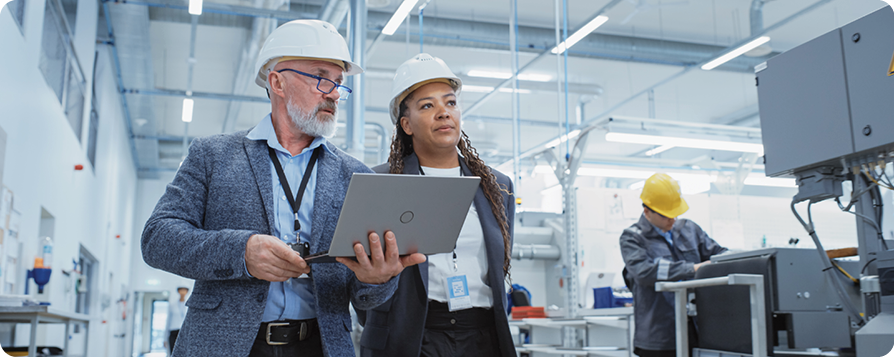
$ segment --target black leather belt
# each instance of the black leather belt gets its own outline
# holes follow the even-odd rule
[[[306,339],[316,330],[318,330],[317,319],[309,319],[307,320],[287,320],[267,322],[262,323],[259,330],[258,338],[264,340],[269,345],[286,345],[290,343],[302,341]]]

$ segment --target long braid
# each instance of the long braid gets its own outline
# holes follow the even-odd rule
[[[505,192],[511,197],[512,193],[508,189],[498,184],[495,176],[479,156],[476,149],[471,144],[469,138],[465,132],[461,132],[461,138],[457,145],[466,163],[473,175],[480,177],[483,191],[490,204],[493,214],[500,228],[503,239],[504,251],[503,271],[505,277],[511,281],[510,270],[511,262],[511,237],[509,231],[509,225],[507,213],[503,204],[503,198],[501,192]],[[414,153],[412,137],[405,132],[401,125],[397,122],[392,140],[391,149],[388,161],[390,168],[389,172],[393,174],[402,174],[404,167],[403,158]],[[403,101],[399,108],[399,118],[404,116],[408,107]]]
[[[508,189],[498,184],[495,176],[487,165],[480,159],[476,149],[471,144],[468,135],[463,131],[461,139],[457,145],[459,148],[467,165],[474,175],[480,177],[483,191],[490,204],[493,214],[499,225],[503,238],[504,252],[503,271],[505,276],[511,281],[510,271],[511,261],[511,237],[509,231],[509,224],[507,214],[503,202],[503,197],[501,192],[506,192],[510,197],[512,194]]]

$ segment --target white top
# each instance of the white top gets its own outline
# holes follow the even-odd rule
[[[487,271],[488,267],[483,232],[474,202],[468,212],[456,244],[456,269],[454,269],[453,252],[449,253],[436,254],[428,256],[429,271],[428,278],[428,299],[447,303],[448,298],[447,287],[447,277],[466,275],[471,300],[473,307],[484,307],[489,308],[493,306],[493,298],[491,289],[487,283]],[[445,169],[422,167],[425,175],[432,176],[461,176],[461,167]]]
[[[186,315],[187,309],[185,301],[179,301],[179,298],[173,302],[169,302],[168,320],[167,331],[179,330],[183,323]],[[164,337],[167,339],[167,336]]]

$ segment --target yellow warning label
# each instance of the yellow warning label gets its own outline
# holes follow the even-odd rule
[[[890,65],[889,70],[888,76],[890,76],[894,75],[894,56],[892,56],[892,60]]]

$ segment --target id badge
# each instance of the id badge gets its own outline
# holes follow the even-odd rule
[[[446,278],[447,290],[449,295],[448,302],[448,308],[450,312],[472,308],[472,304],[467,283],[466,275],[460,275]]]

